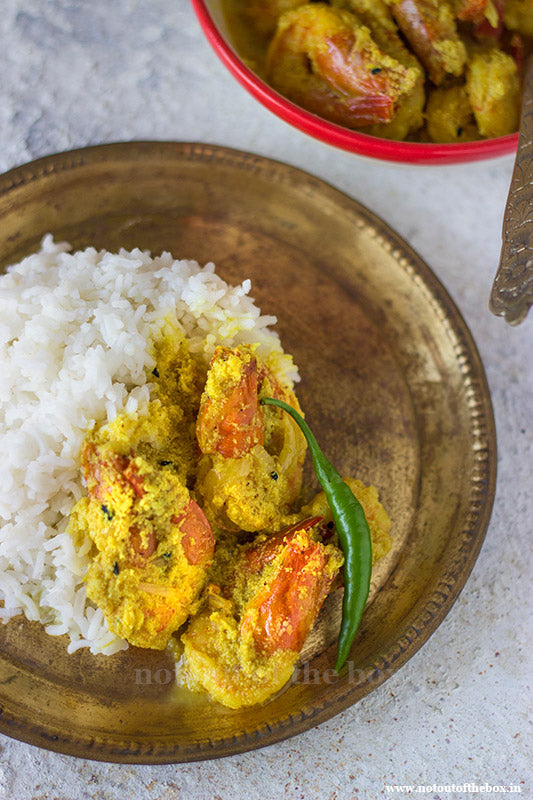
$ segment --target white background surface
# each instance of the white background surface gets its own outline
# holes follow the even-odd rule
[[[206,43],[187,0],[3,0],[0,11],[0,171],[57,151],[104,142],[139,139],[193,140],[225,145],[273,157],[312,172],[368,206],[407,239],[438,275],[463,313],[480,350],[492,392],[499,443],[498,480],[495,505],[485,544],[469,581],[445,622],[406,666],[356,706],[303,735],[265,749],[218,761],[157,767],[108,765],[61,756],[0,736],[0,797],[9,800],[118,800],[127,797],[151,800],[332,799],[392,797],[386,785],[437,784],[520,785],[522,798],[531,798],[531,749],[527,742],[531,634],[529,593],[532,502],[532,393],[533,315],[516,329],[488,312],[488,295],[499,257],[502,216],[512,170],[511,157],[466,167],[410,168],[372,162],[325,147],[286,125],[258,104],[233,80]],[[436,790],[422,796],[433,798],[481,797],[487,794]]]

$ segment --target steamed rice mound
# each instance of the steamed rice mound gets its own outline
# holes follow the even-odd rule
[[[214,265],[174,259],[168,252],[154,258],[138,249],[113,253],[92,249],[71,253],[68,243],[57,244],[47,235],[39,252],[10,267],[0,278],[0,618],[4,623],[21,612],[30,620],[42,622],[50,635],[69,635],[68,652],[87,646],[94,653],[112,654],[128,645],[109,631],[102,612],[87,600],[83,579],[88,566],[89,541],[77,552],[66,529],[72,506],[86,493],[80,478],[79,453],[86,431],[114,420],[119,413],[145,412],[150,398],[150,376],[155,364],[152,343],[168,325],[186,335],[191,352],[204,356],[206,367],[217,345],[259,344],[258,352],[278,376],[291,384],[299,379],[291,357],[283,353],[277,333],[270,329],[277,318],[262,315],[249,294],[251,286],[249,279],[233,288],[216,275]]]

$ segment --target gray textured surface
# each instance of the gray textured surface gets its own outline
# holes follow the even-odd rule
[[[532,484],[532,382],[533,317],[514,330],[487,312],[488,295],[499,256],[501,221],[512,169],[510,158],[469,166],[414,169],[366,161],[328,148],[291,129],[260,106],[230,77],[203,39],[188,0],[3,0],[0,12],[0,171],[52,152],[102,142],[138,139],[199,140],[252,151],[307,169],[366,204],[406,238],[433,268],[461,309],[479,347],[491,387],[499,440],[498,488],[492,519],[482,552],[463,593],[442,626],[408,664],[361,703],[310,732],[263,750],[215,762],[181,766],[139,767],[108,765],[63,757],[0,736],[0,797],[9,800],[70,800],[144,798],[148,800],[272,798],[369,799],[394,796],[386,785],[471,783],[522,787],[521,797],[531,797],[531,750],[527,742],[531,636],[529,586],[532,563],[527,561],[533,515]],[[481,796],[436,790],[422,796],[437,798]]]

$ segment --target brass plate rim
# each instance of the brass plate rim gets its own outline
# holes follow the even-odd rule
[[[292,715],[277,720],[276,724],[213,741],[198,741],[188,746],[161,743],[150,749],[144,741],[126,740],[107,743],[91,737],[77,739],[53,730],[47,725],[29,724],[4,711],[0,715],[0,731],[16,739],[61,753],[89,759],[120,763],[157,764],[188,762],[229,756],[273,744],[310,729],[349,707],[382,683],[416,653],[446,617],[465,584],[479,554],[488,526],[494,500],[496,480],[496,431],[488,384],[477,346],[458,308],[439,279],[413,248],[377,215],[327,182],[283,162],[225,147],[195,142],[138,141],[103,144],[46,156],[14,168],[0,177],[0,198],[21,186],[27,187],[58,172],[74,172],[79,167],[103,164],[107,161],[161,158],[224,164],[229,169],[244,170],[281,184],[285,181],[305,192],[315,191],[362,219],[380,241],[396,254],[401,267],[410,270],[423,289],[436,314],[442,315],[458,342],[457,358],[465,361],[473,385],[470,408],[474,416],[475,407],[483,419],[482,437],[485,445],[484,472],[485,490],[482,503],[472,520],[470,546],[459,572],[452,576],[442,575],[448,579],[409,622],[408,626],[398,634],[394,647],[383,653],[380,673],[366,678],[371,687],[357,698],[353,698],[353,687],[339,685],[324,702],[301,707],[297,719]]]

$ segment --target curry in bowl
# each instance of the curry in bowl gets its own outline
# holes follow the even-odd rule
[[[306,3],[301,0],[223,0],[224,13],[239,53],[246,63],[278,92],[306,110],[341,126],[382,138],[422,142],[459,143],[504,136],[518,130],[524,58],[533,50],[533,0],[454,0],[445,3],[434,0],[336,0]]]

